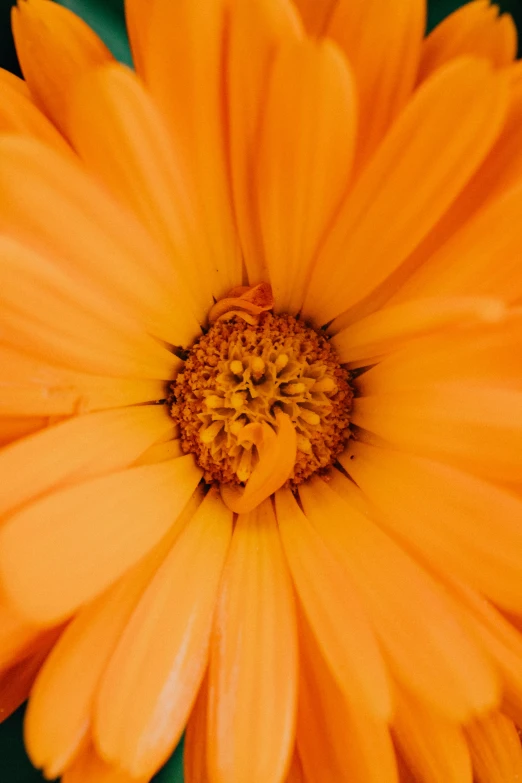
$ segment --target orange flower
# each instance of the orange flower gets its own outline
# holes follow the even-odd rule
[[[136,73],[116,63],[98,38],[74,14],[47,0],[20,0],[12,21],[26,83],[0,73],[0,438],[1,496],[0,708],[5,715],[30,694],[25,737],[33,763],[68,783],[148,782],[169,756],[186,728],[185,769],[187,783],[455,783],[515,781],[522,776],[522,753],[514,723],[522,724],[522,358],[522,232],[522,69],[516,64],[514,23],[481,0],[469,3],[424,40],[424,0],[206,0],[127,0],[127,17]]]

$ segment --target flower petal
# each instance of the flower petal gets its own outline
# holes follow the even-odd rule
[[[37,648],[27,657],[17,662],[10,668],[0,674],[0,721],[4,720],[28,699],[35,680],[44,662],[62,629],[54,629],[40,635],[40,639]]]
[[[368,366],[378,357],[386,354],[412,339],[437,330],[465,325],[477,321],[497,321],[504,313],[504,306],[500,300],[483,297],[468,297],[414,299],[404,303],[383,308],[355,322],[335,334],[332,341],[340,362],[349,363],[351,367]]]
[[[257,154],[256,191],[265,260],[278,311],[297,313],[301,307],[312,263],[320,241],[348,187],[357,117],[355,90],[350,70],[340,51],[329,41],[318,42],[294,42],[281,46],[274,59],[265,100]]]
[[[48,0],[24,0],[12,11],[12,24],[17,53],[24,76],[36,101],[53,121],[63,132],[67,133],[67,106],[71,88],[78,79],[87,71],[113,59],[109,51],[100,39],[82,19],[68,9]]]
[[[498,296],[509,302],[516,302],[522,295],[522,275],[520,271],[519,256],[520,238],[517,218],[522,208],[522,185],[518,186],[480,210],[458,230],[407,279],[390,301],[394,303],[418,297],[443,296]]]
[[[463,579],[504,608],[516,612],[522,609],[522,565],[519,554],[522,549],[522,532],[518,521],[522,518],[522,500],[494,485],[438,462],[358,442],[351,447],[352,459],[345,455],[340,460],[378,511],[380,522],[438,570]]]
[[[161,401],[165,396],[165,382],[159,379],[120,378],[83,373],[42,361],[22,351],[0,345],[0,416],[10,416],[9,422],[20,416],[20,426],[26,416],[28,422],[34,421],[31,417],[43,417],[79,415],[96,410],[122,407],[144,403]],[[41,419],[41,427],[47,423],[47,419]],[[23,426],[19,432],[24,434]]]
[[[290,490],[284,489],[278,491],[275,498],[277,519],[282,542],[294,584],[305,614],[326,662],[339,688],[357,707],[380,718],[389,718],[391,713],[391,700],[387,672],[372,629],[357,595],[340,567],[300,509]],[[338,605],[339,595],[343,596],[342,605]]]
[[[4,491],[0,499],[0,515],[7,513],[23,503],[65,483],[79,481],[125,468],[150,446],[171,430],[173,423],[163,406],[140,406],[136,407],[85,415],[60,423],[13,444],[0,452],[0,471],[6,483]]]
[[[270,74],[275,54],[283,43],[301,39],[302,31],[300,21],[292,3],[287,0],[258,0],[254,3],[246,3],[242,0],[231,0],[227,44],[227,82],[229,137],[231,178],[234,201],[234,209],[248,280],[253,284],[268,279],[259,222],[259,209],[255,180],[261,123],[266,110],[266,96]]]
[[[358,144],[356,164],[359,168],[370,156],[408,99],[413,89],[419,60],[422,40],[424,34],[426,9],[423,0],[403,0],[399,3],[391,3],[386,0],[338,0],[328,18],[326,33],[340,45],[354,70],[359,105]]]
[[[304,310],[318,324],[324,324],[367,295],[400,265],[441,216],[480,163],[498,134],[503,120],[507,100],[506,79],[493,73],[485,62],[462,59],[440,70],[418,90],[388,134],[349,195],[318,255],[307,294]],[[424,174],[419,181],[419,170]]]
[[[21,90],[17,84],[7,80],[3,75],[0,79],[0,129],[2,133],[22,133],[31,135],[67,154],[71,152],[63,138],[49,120],[35,105],[30,95]]]
[[[209,680],[208,758],[210,777],[216,783],[276,783],[282,779],[290,761],[292,751],[297,690],[297,643],[292,592],[271,503],[268,499],[251,514],[238,516],[230,551],[224,573],[212,640]]]
[[[175,345],[190,344],[197,335],[191,323],[182,288],[170,261],[130,213],[111,199],[109,195],[80,164],[29,138],[7,136],[0,139],[0,226],[4,235],[18,237],[23,243],[36,247],[45,256],[58,260],[64,271],[83,285],[86,290],[95,292],[100,302],[109,303],[113,309],[134,318],[156,336]]]
[[[300,675],[299,704],[297,720],[297,745],[306,780],[336,783],[397,783],[396,759],[387,724],[382,717],[378,718],[355,705],[341,693],[331,671],[322,658],[316,641],[305,621],[302,617],[299,628],[300,646]]]
[[[352,503],[339,496],[319,479],[300,486],[299,493],[305,514],[343,566],[358,591],[384,649],[394,676],[406,687],[450,719],[460,720],[491,707],[498,698],[498,685],[488,661],[461,626],[451,603],[427,573]],[[415,597],[415,602],[405,600],[404,590]]]
[[[48,259],[9,237],[1,237],[0,242],[2,264],[0,271],[0,326],[3,330],[3,341],[10,347],[22,351],[27,350],[40,359],[54,361],[77,370],[107,375],[165,378],[173,377],[181,361],[157,342],[135,323],[116,309]]]
[[[216,490],[211,490],[178,539],[142,597],[112,657],[102,681],[98,699],[95,732],[97,744],[104,758],[109,759],[136,777],[151,777],[167,759],[179,740],[186,723],[206,668],[210,634],[219,581],[232,531],[232,515],[223,504]]]
[[[472,783],[472,772],[471,761],[464,733],[458,723],[447,720],[414,699],[407,693],[398,689],[395,695],[395,713],[392,730],[394,738],[415,777],[421,783]]]
[[[100,681],[121,636],[143,592],[161,564],[179,533],[195,512],[201,499],[200,493],[195,493],[179,517],[175,520],[167,536],[142,560],[105,593],[77,613],[52,651],[36,682],[26,714],[25,729],[26,744],[33,763],[42,768],[47,777],[54,778],[64,772],[84,745],[89,733]]]
[[[466,727],[466,732],[469,742],[475,777],[477,783],[503,783],[520,779],[522,775],[522,749],[516,727],[511,721],[500,713],[493,713],[488,716],[474,722]]]
[[[490,4],[488,0],[475,0],[467,3],[450,14],[429,34],[423,43],[419,74],[419,81],[423,80],[438,68],[453,58],[463,55],[471,55],[488,59],[493,67],[500,68],[507,66],[516,58],[517,48],[517,28],[510,14],[499,15],[498,6]]]
[[[185,735],[183,761],[184,759],[184,783],[210,783],[207,767],[207,732],[208,710],[208,689],[207,678],[205,678],[199,692],[195,703],[190,715]]]
[[[61,779],[62,783],[148,783],[149,779],[145,778],[137,779],[130,776],[122,769],[106,763],[96,752],[92,745],[88,745],[65,771]]]
[[[11,517],[0,531],[0,564],[6,591],[11,599],[30,619],[49,624],[68,616],[72,611],[104,590],[160,540],[193,493],[201,474],[190,455],[155,465],[132,468],[64,489],[38,501]]]
[[[200,323],[205,323],[207,311],[213,306],[211,283],[213,270],[201,237],[201,227],[182,178],[181,163],[160,115],[140,81],[129,69],[117,64],[112,64],[87,75],[77,87],[71,100],[70,128],[72,142],[90,170],[96,172],[121,202],[127,204],[136,214],[172,259],[172,264],[186,285],[190,298],[190,306]],[[192,327],[197,334],[197,325],[192,317]]]
[[[210,0],[202,4],[187,0],[155,0],[149,17],[147,43],[143,56],[145,81],[167,124],[184,163],[182,173],[207,251],[208,264],[212,271],[210,285],[213,294],[217,300],[227,291],[242,283],[241,260],[234,223],[226,148],[226,110],[224,96],[224,67],[227,0]]]

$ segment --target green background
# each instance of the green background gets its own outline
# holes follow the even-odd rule
[[[131,63],[123,16],[123,0],[62,0],[62,4],[70,8],[84,18],[100,35],[118,59],[129,64]],[[24,751],[22,736],[23,707],[0,726],[0,783],[42,783],[44,779],[31,765]],[[0,0],[0,66],[19,74],[18,65],[10,32],[9,17],[12,0]],[[168,763],[155,778],[155,783],[183,783],[181,744]],[[447,15],[464,3],[458,0],[428,0],[428,31]],[[522,31],[522,0],[501,0],[498,4],[502,10],[511,13],[517,24],[519,31]]]

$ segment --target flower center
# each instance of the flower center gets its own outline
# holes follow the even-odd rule
[[[238,310],[235,304],[226,313],[219,306],[219,318],[190,350],[183,369],[172,384],[169,400],[171,415],[179,425],[183,450],[194,454],[207,482],[218,482],[222,485],[245,485],[260,468],[264,450],[271,459],[286,461],[285,474],[280,482],[294,487],[316,472],[325,470],[342,451],[348,436],[352,393],[348,371],[341,367],[328,340],[302,321],[289,315],[275,315],[265,310],[254,314]],[[278,450],[275,435],[284,431]]]

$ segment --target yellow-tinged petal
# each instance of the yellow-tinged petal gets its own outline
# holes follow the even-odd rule
[[[276,414],[277,432],[273,430],[271,426],[266,423],[246,425],[255,429],[249,431],[248,439],[254,440],[259,453],[259,460],[246,483],[244,489],[238,489],[231,485],[222,485],[221,490],[221,495],[226,505],[235,513],[246,514],[253,510],[267,498],[284,485],[293,470],[295,464],[297,445],[297,438],[296,431],[289,416],[279,410]],[[246,426],[241,434],[245,437]]]
[[[485,206],[477,212],[407,279],[390,301],[395,303],[414,298],[436,296],[498,296],[508,302],[516,302],[522,295],[522,275],[519,261],[520,229],[516,221],[522,207],[522,186],[519,182],[518,186]]]
[[[61,155],[33,139],[7,136],[0,139],[0,227],[3,234],[20,238],[23,242],[39,249],[44,255],[61,261],[63,275],[68,274],[89,293],[94,293],[99,303],[132,317],[152,334],[174,345],[191,344],[199,331],[197,324],[191,317],[183,287],[170,260],[129,211],[115,202],[80,163]]]
[[[522,549],[522,532],[518,521],[522,518],[522,499],[488,482],[441,463],[385,448],[379,448],[357,441],[350,449],[353,459],[346,454],[341,457],[341,462],[360,486],[370,502],[377,508],[379,521],[441,572],[463,579],[504,608],[516,612],[522,610],[522,565],[519,554]]]
[[[98,376],[76,371],[37,359],[23,351],[0,345],[0,415],[12,417],[5,422],[15,421],[15,417],[19,417],[21,435],[31,432],[30,422],[35,422],[35,429],[48,423],[48,419],[34,419],[28,417],[78,415],[96,410],[114,408],[162,400],[165,396],[165,382],[159,379],[136,379]],[[22,425],[25,416],[28,423],[25,433]]]
[[[434,298],[415,299],[399,305],[384,307],[344,328],[334,335],[332,342],[340,362],[349,364],[353,367],[370,365],[378,357],[396,349],[409,340],[437,330],[457,327],[479,321],[498,321],[505,312],[503,301],[485,297],[460,297]]]
[[[278,310],[295,314],[300,310],[313,260],[320,241],[348,187],[356,129],[357,114],[355,90],[350,69],[338,48],[330,42],[292,42],[281,46],[274,59],[264,104],[256,162],[255,182],[264,257]]]
[[[370,156],[409,98],[415,82],[426,19],[426,9],[424,0],[401,0],[400,4],[385,0],[337,0],[328,17],[326,31],[342,48],[353,68],[358,91],[359,125],[356,165],[360,167]],[[319,7],[329,3],[318,2]]]
[[[72,611],[104,590],[159,541],[169,528],[194,491],[201,474],[190,455],[167,462],[132,468],[58,491],[36,502],[9,518],[0,531],[1,546],[0,565],[7,594],[24,614],[36,621],[49,624],[68,616]]]
[[[485,324],[475,328],[436,334],[414,341],[388,356],[357,379],[358,395],[394,394],[399,391],[421,389],[428,390],[441,385],[458,383],[468,387],[478,386],[482,387],[520,390],[520,380],[522,373],[522,353],[518,350],[522,339],[522,311],[509,310],[504,319],[497,323]]]
[[[423,700],[452,720],[461,720],[492,707],[498,698],[498,685],[492,667],[459,622],[453,606],[426,571],[422,568],[369,518],[361,513],[354,504],[339,496],[318,478],[300,486],[299,493],[305,513],[344,568],[357,589],[385,651],[394,676]],[[405,600],[405,592],[415,596],[415,602]],[[396,490],[396,485],[389,483],[390,489]]]
[[[376,717],[350,703],[340,691],[331,672],[322,658],[316,641],[303,617],[299,625],[300,651],[300,667],[299,700],[297,722],[297,746],[307,781],[324,781],[328,783],[397,783],[397,772],[395,755],[386,720]]]
[[[4,670],[30,655],[38,645],[39,640],[42,630],[39,626],[29,622],[26,618],[14,609],[6,600],[3,594],[0,601],[0,670]]]
[[[274,56],[283,43],[302,39],[302,30],[299,18],[290,0],[258,0],[254,3],[246,3],[242,0],[230,0],[229,25],[227,31],[227,82],[230,164],[234,209],[246,271],[251,284],[268,279],[264,257],[259,216],[256,181],[256,163],[258,154],[260,128],[266,109],[266,98],[270,74]]]
[[[136,777],[153,775],[169,756],[179,740],[187,721],[207,665],[209,639],[220,578],[232,532],[232,513],[224,506],[216,489],[211,490],[180,536],[141,599],[113,655],[101,683],[96,712],[95,739],[103,757],[111,760]]]
[[[50,0],[21,0],[12,12],[12,24],[17,53],[25,79],[35,100],[55,124],[66,134],[68,126],[68,103],[71,90],[75,83],[84,73],[113,59],[107,47],[85,22],[70,10]]]
[[[205,678],[199,692],[195,703],[190,715],[185,735],[183,759],[184,765],[183,769],[185,783],[210,783],[207,766],[207,731],[208,709],[208,689],[207,678]]]
[[[31,94],[26,82],[22,79],[4,68],[0,68],[0,82],[14,90],[20,95],[31,100]]]
[[[242,283],[242,268],[232,209],[230,174],[228,168],[225,92],[225,75],[227,0],[211,0],[201,3],[190,0],[156,0],[151,6],[147,39],[143,57],[144,79],[168,126],[183,161],[182,175],[197,217],[197,224],[207,251],[208,266],[212,271],[210,284],[213,295],[218,300],[227,290]]]
[[[292,590],[271,504],[268,499],[252,513],[238,517],[224,573],[212,640],[209,679],[208,763],[211,781],[217,783],[280,783],[290,763],[293,748],[297,685],[297,641]]]
[[[487,63],[463,58],[439,71],[419,89],[390,131],[346,200],[317,257],[303,310],[317,324],[323,324],[346,310],[367,295],[401,264],[441,216],[484,157],[500,130],[507,100],[506,79],[492,72]]]
[[[27,747],[34,764],[43,768],[45,776],[53,778],[63,773],[84,745],[89,733],[98,688],[105,669],[139,599],[179,533],[197,510],[202,495],[195,493],[179,517],[175,520],[167,536],[152,551],[105,593],[78,613],[69,625],[50,655],[36,682],[26,716],[25,733]]]
[[[13,349],[30,353],[41,360],[56,362],[74,370],[120,376],[149,377],[164,379],[172,377],[181,363],[179,359],[145,332],[138,324],[80,281],[49,259],[10,237],[1,237],[0,244],[2,263],[0,270],[0,325],[3,342]]]
[[[339,688],[357,709],[369,712],[379,718],[389,718],[391,713],[391,700],[387,672],[373,630],[358,597],[345,574],[300,509],[290,490],[284,489],[278,491],[275,498],[276,512],[281,539],[294,584],[305,614],[326,662]],[[339,595],[343,599],[339,605]]]
[[[499,15],[498,6],[490,4],[489,0],[475,0],[467,3],[446,17],[427,37],[423,42],[418,78],[420,82],[428,77],[431,73],[453,58],[463,55],[471,55],[488,59],[493,67],[500,68],[507,66],[517,57],[517,28],[510,14]]]
[[[520,456],[522,452],[522,391],[498,388],[478,387],[472,384],[443,383],[422,389],[370,396],[361,396],[354,399],[351,414],[351,422],[375,434],[389,442],[394,448],[434,459],[481,476],[486,480],[504,482],[516,482],[521,479]]]
[[[55,425],[13,444],[0,452],[0,472],[5,482],[4,489],[0,498],[0,516],[13,511],[18,506],[52,489],[67,483],[82,481],[93,477],[122,469],[134,462],[140,454],[172,429],[173,423],[164,406],[138,406],[119,410],[101,412],[78,417]]]
[[[418,783],[472,783],[472,770],[470,757],[464,733],[458,723],[450,721],[438,715],[403,690],[398,688],[395,693],[395,712],[392,728],[394,738]]]
[[[204,324],[207,312],[213,304],[211,284],[213,271],[201,235],[201,228],[182,177],[182,163],[156,107],[136,75],[122,65],[112,64],[87,75],[79,84],[71,100],[70,126],[72,143],[89,168],[100,176],[121,202],[125,203],[133,210],[172,259],[171,263],[185,283],[190,294],[189,304],[199,322]]]
[[[522,779],[522,748],[517,730],[513,722],[497,711],[466,726],[466,733],[470,749],[475,779],[479,783],[506,783]]]

